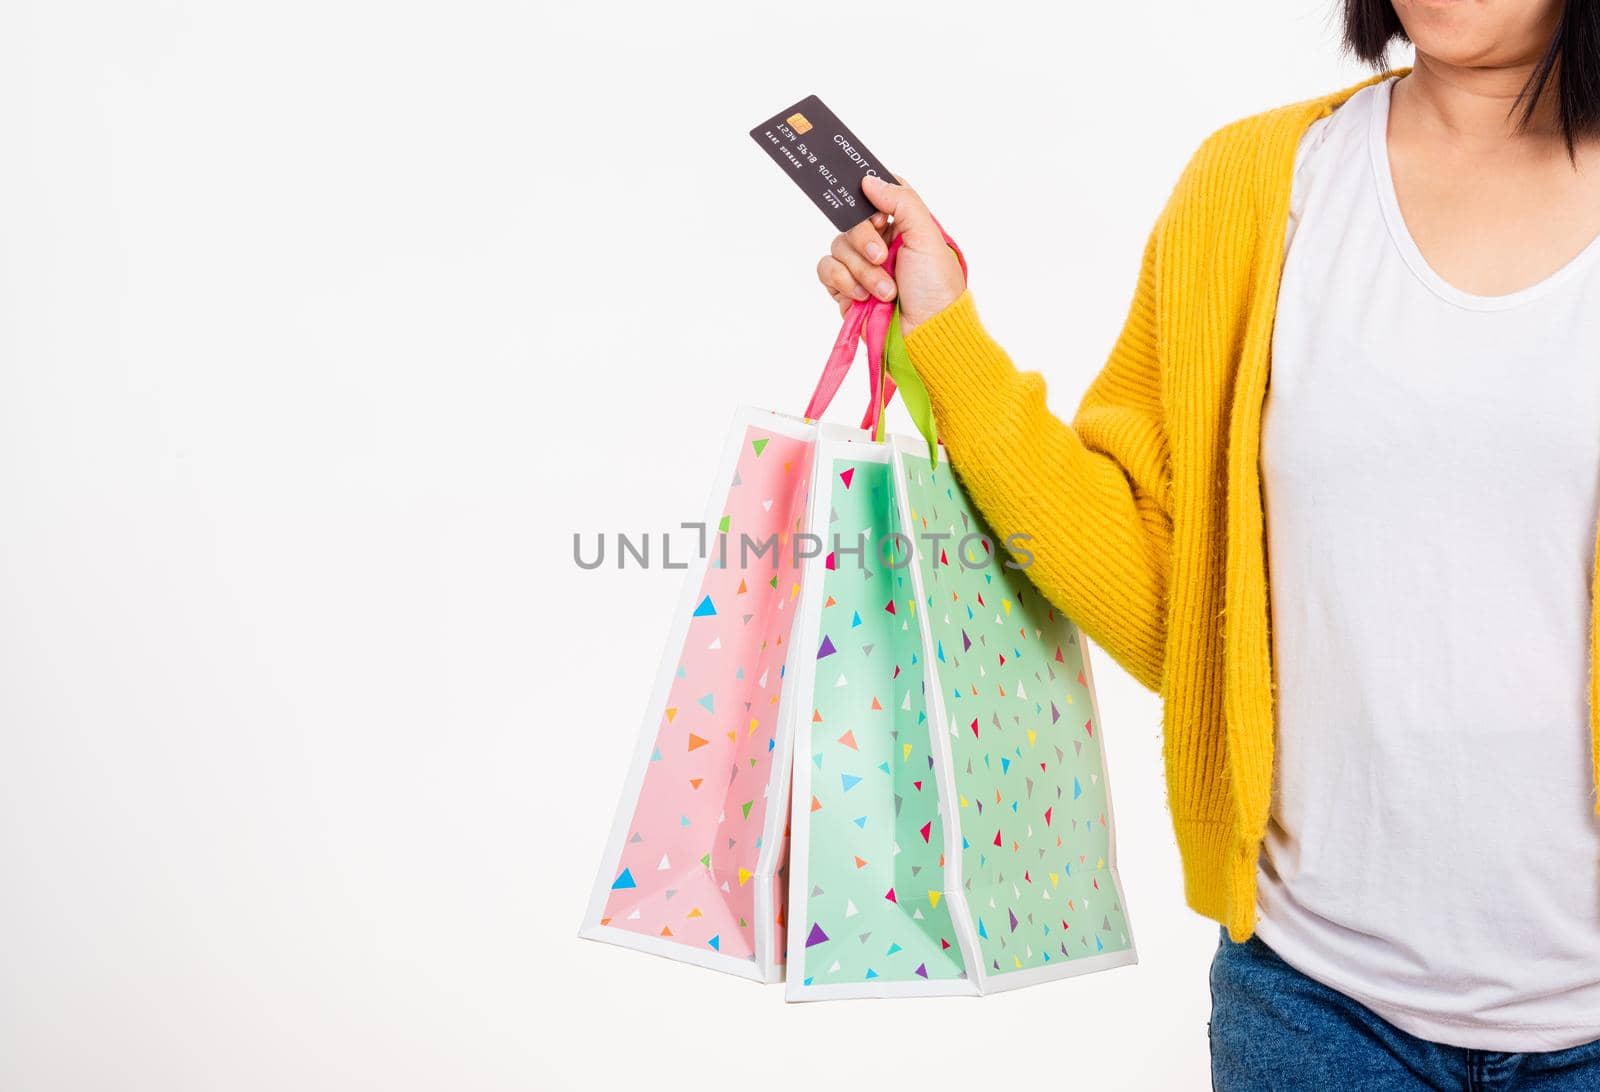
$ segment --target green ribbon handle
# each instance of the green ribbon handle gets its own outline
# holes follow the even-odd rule
[[[897,300],[886,336],[884,350],[884,367],[899,389],[899,394],[910,415],[915,426],[928,444],[930,468],[938,466],[938,443],[936,426],[930,397],[907,352],[901,325],[901,311]],[[881,439],[883,432],[883,408],[880,404],[877,431],[877,436]]]

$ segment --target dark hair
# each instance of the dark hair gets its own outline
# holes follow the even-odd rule
[[[1600,4],[1590,0],[1566,0],[1552,40],[1518,99],[1522,104],[1519,126],[1527,126],[1540,99],[1550,87],[1553,75],[1559,125],[1570,154],[1574,154],[1576,137],[1600,132]],[[1344,45],[1346,50],[1367,64],[1386,68],[1388,47],[1396,40],[1409,41],[1390,0],[1344,0]]]

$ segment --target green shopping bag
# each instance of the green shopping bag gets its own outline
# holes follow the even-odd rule
[[[945,899],[962,939],[968,970],[982,994],[1137,962],[1117,869],[1111,797],[1089,656],[1078,628],[1027,580],[1027,542],[1000,543],[970,500],[941,449],[931,466],[923,444],[899,437],[890,446],[899,524],[912,546],[911,576],[924,652],[927,714],[942,794],[947,801]]]
[[[974,992],[945,895],[945,833],[940,815],[940,791],[925,705],[922,638],[915,620],[907,545],[898,531],[889,446],[871,441],[863,431],[823,428],[815,453],[808,568],[785,687],[794,740],[787,995],[791,1000]]]

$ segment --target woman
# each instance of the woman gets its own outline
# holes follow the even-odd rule
[[[982,325],[957,263],[912,189],[874,180],[867,191],[880,216],[836,240],[818,275],[842,307],[871,293],[900,302],[909,355],[928,386],[951,459],[999,535],[1031,534],[1034,580],[1138,680],[1163,694],[1168,789],[1190,906],[1225,926],[1213,967],[1212,1060],[1216,1088],[1600,1088],[1600,825],[1593,800],[1598,747],[1593,579],[1600,486],[1600,5],[1589,0],[1347,0],[1346,42],[1375,67],[1396,39],[1415,44],[1415,62],[1334,94],[1250,117],[1215,132],[1191,160],[1150,236],[1126,327],[1069,426],[1049,415],[1039,375],[1018,372]],[[889,229],[905,236],[894,279],[881,269]]]

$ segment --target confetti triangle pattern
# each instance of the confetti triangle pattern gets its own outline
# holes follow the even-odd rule
[[[931,634],[930,644],[946,654],[930,663],[929,702],[938,702],[953,756],[961,855],[961,887],[986,975],[997,976],[1115,953],[1132,958],[1132,945],[1116,873],[1105,770],[1082,642],[1076,626],[1040,596],[1022,573],[1004,566],[1004,554],[944,460],[932,470],[925,459],[903,459],[908,534],[921,545],[944,533],[943,550],[918,548],[914,556],[925,600],[918,604]]]
[[[879,564],[870,556],[864,567],[854,556],[831,568],[814,568],[809,579],[822,578],[822,592],[807,598],[820,609],[820,619],[805,618],[804,626],[818,626],[818,645],[832,651],[818,663],[803,703],[811,713],[798,728],[795,741],[796,799],[811,798],[810,812],[797,812],[794,822],[806,824],[803,856],[792,861],[790,991],[799,998],[811,987],[860,985],[862,993],[876,993],[881,983],[965,979],[964,963],[944,894],[944,835],[924,700],[920,634],[913,620],[883,610],[884,602],[913,595],[905,557],[895,566]],[[817,475],[820,483],[831,483],[832,497],[818,497],[818,508],[835,510],[831,532],[852,543],[863,530],[893,526],[894,507],[889,463],[833,457],[835,448],[824,442],[817,458],[832,460],[831,473]],[[804,937],[798,982],[794,942]]]
[[[670,689],[662,706],[652,711],[657,725],[637,797],[624,811],[621,858],[605,864],[601,882],[609,887],[597,924],[640,934],[693,952],[754,959],[757,886],[768,884],[777,919],[775,959],[781,962],[786,879],[781,866],[765,877],[758,868],[769,799],[780,802],[784,795],[772,787],[778,703],[799,591],[800,568],[794,563],[794,531],[804,520],[814,442],[751,424],[738,441],[739,456],[718,520],[708,530],[709,563],[691,599],[686,635],[681,647],[669,650]],[[777,537],[778,564],[771,549],[759,556],[740,547],[743,535],[758,543]]]
[[[708,522],[710,561],[693,576],[638,753],[583,934],[770,981],[783,974],[785,942],[801,965],[789,967],[789,997],[985,992],[995,979],[1026,972],[1022,984],[1135,961],[1115,863],[1114,835],[1091,677],[1081,635],[1005,559],[943,458],[935,468],[897,448],[794,435],[769,419],[741,426],[719,512]],[[853,545],[865,534],[864,557],[839,549],[797,565],[802,529]],[[778,773],[792,766],[797,794],[787,816],[768,815],[791,795]],[[745,538],[777,547],[754,553],[739,548]],[[789,874],[790,823],[801,839]],[[807,508],[812,480],[826,495]],[[817,584],[803,596],[802,568]],[[954,789],[941,805],[940,782]]]

